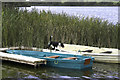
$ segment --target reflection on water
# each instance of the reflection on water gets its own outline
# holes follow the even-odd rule
[[[101,78],[115,78],[117,80],[118,78],[118,72],[119,74],[118,69],[119,65],[117,64],[110,64],[98,63],[94,63],[93,68],[91,69],[86,69],[82,70],[72,69],[56,68],[52,67],[45,67],[44,65],[40,67],[36,68],[35,68],[32,66],[21,64],[10,62],[6,62],[4,61],[2,66],[3,68],[2,67],[2,72],[3,78],[28,78],[41,79],[50,78],[48,79],[52,78],[69,79],[80,79],[78,80],[85,79]]]
[[[102,63],[94,63],[93,67],[94,73],[93,77],[100,78],[102,77],[107,78],[118,78],[119,77],[118,74],[120,74],[119,69],[120,65],[118,64]]]
[[[71,69],[58,68],[50,67],[40,66],[42,67],[35,68],[32,66],[26,65],[15,63],[8,62],[4,62],[2,71],[3,77],[4,78],[37,78],[35,79],[40,78],[38,79],[45,78],[79,78],[83,76],[84,74],[84,76],[88,76],[92,75],[92,69],[81,70]]]

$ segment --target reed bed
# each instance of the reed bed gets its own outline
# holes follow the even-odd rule
[[[102,19],[96,18],[88,18],[90,17],[84,18],[86,17],[80,18],[82,17],[68,16],[68,15],[64,13],[60,14],[54,14],[49,11],[48,12],[42,11],[38,12],[34,9],[30,12],[26,10],[19,10],[19,8],[4,8],[2,12],[2,45],[3,47],[20,46],[33,47],[46,48],[49,41],[50,34],[51,35],[53,35],[53,41],[58,41],[63,43],[74,44],[90,46],[107,47],[117,48],[118,47],[117,43],[118,37],[118,24],[114,25],[112,23],[108,23],[108,21],[102,21]]]

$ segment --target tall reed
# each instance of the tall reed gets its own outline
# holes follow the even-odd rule
[[[108,23],[108,21],[102,21],[102,19],[96,18],[88,18],[90,17],[84,18],[72,16],[69,16],[66,14],[65,13],[61,14],[54,14],[49,11],[48,12],[42,11],[38,12],[34,9],[30,12],[26,10],[19,10],[18,8],[14,9],[15,8],[8,9],[10,8],[4,8],[2,12],[3,13],[2,16],[3,21],[2,22],[3,30],[2,43],[3,47],[16,46],[22,46],[35,47],[46,48],[49,41],[50,34],[51,35],[55,36],[53,38],[54,41],[57,41],[70,44],[74,44],[85,45],[103,47],[110,47],[117,48],[118,32],[118,24],[114,25],[112,23]]]

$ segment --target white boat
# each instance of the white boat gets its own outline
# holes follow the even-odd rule
[[[79,45],[69,44],[65,44],[65,47],[63,48],[61,48],[61,50],[68,51],[72,53],[73,51],[75,53],[76,51],[76,54],[85,55],[86,56],[90,56],[94,57],[96,62],[100,62],[113,63],[120,63],[120,55],[118,49],[110,48],[103,48],[95,47],[87,46]]]

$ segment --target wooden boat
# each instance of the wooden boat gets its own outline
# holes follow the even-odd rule
[[[103,48],[95,47],[87,46],[79,45],[69,44],[65,44],[65,47],[64,48],[60,48],[62,49],[60,50],[67,51],[70,53],[71,51],[71,54],[74,53],[78,54],[76,55],[80,54],[78,55],[90,56],[94,57],[96,62],[100,62],[111,63],[120,63],[120,54],[117,52],[119,52],[118,49],[110,48]]]
[[[63,54],[56,52],[57,53],[53,52],[43,52],[45,51],[41,52],[39,51],[35,51],[21,50],[7,50],[5,51],[11,54],[14,54],[26,56],[38,58],[47,60],[47,61],[46,65],[49,66],[57,67],[64,68],[78,69],[91,68],[93,63],[94,59],[93,57],[83,56],[79,55],[75,55],[66,53],[65,55],[65,53]]]
[[[86,56],[90,56],[95,58],[95,62],[99,62],[110,63],[120,63],[120,54],[117,52],[119,52],[118,49],[110,48],[103,48],[95,47],[80,45],[68,44],[64,44],[65,47],[64,48],[60,48],[60,51],[57,51],[45,49],[36,48],[36,47],[31,48],[25,47],[21,47],[21,49],[28,50],[40,51],[47,52],[57,53],[66,54],[81,55]],[[13,49],[13,47],[12,47],[8,49]],[[16,47],[15,48],[16,50]]]

